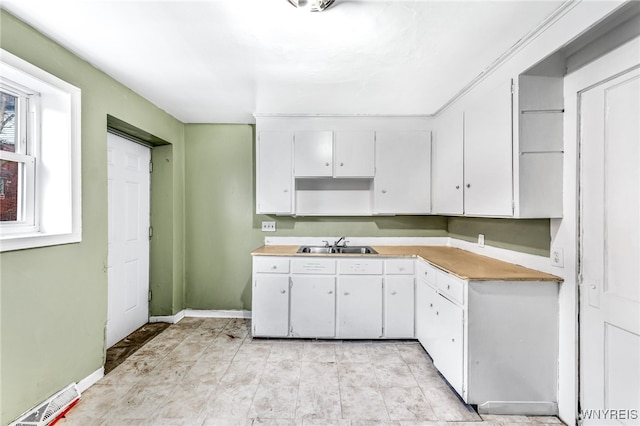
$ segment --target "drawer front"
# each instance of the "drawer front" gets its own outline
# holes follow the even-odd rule
[[[437,286],[439,291],[455,302],[462,304],[464,303],[464,282],[451,275],[444,272],[438,271],[437,280]]]
[[[350,259],[346,260],[339,260],[339,264],[338,269],[340,274],[370,275],[381,275],[383,272],[383,261],[376,259]]]
[[[421,260],[419,260],[417,264],[417,278],[424,281],[428,283],[433,287],[437,287],[437,280],[436,276],[438,272],[438,270],[426,262]]]
[[[293,259],[291,263],[292,273],[297,274],[336,274],[336,261],[333,259],[311,258],[307,258],[305,259]]]
[[[392,275],[413,275],[415,262],[413,259],[394,259],[390,260],[385,260],[385,273]]]
[[[253,261],[254,265],[255,271],[259,273],[289,273],[289,259],[285,258],[272,257],[266,256],[255,256]]]

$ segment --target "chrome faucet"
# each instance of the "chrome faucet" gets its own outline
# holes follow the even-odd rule
[[[346,242],[345,238],[347,238],[343,236],[338,239],[338,240],[333,243],[333,247],[339,247],[340,241],[341,243],[344,239],[344,242],[341,247],[346,247],[347,240]]]

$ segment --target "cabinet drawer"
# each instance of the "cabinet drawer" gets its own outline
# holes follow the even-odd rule
[[[347,260],[340,260],[338,268],[340,274],[370,275],[381,275],[383,272],[383,261],[376,259],[349,259]]]
[[[395,259],[391,260],[385,260],[385,273],[392,275],[414,275],[414,267],[415,261],[412,259]]]
[[[291,267],[294,274],[336,274],[336,263],[334,259],[325,259],[315,258],[313,259],[293,259]]]
[[[436,268],[424,261],[420,260],[417,265],[417,278],[422,280],[430,284],[431,286],[436,287],[437,283],[436,274],[439,272]]]
[[[289,273],[289,259],[284,258],[270,257],[260,257],[256,256],[253,261],[254,263],[255,272],[262,273]]]
[[[460,304],[464,304],[464,282],[456,278],[451,275],[444,272],[438,271],[437,280],[437,285],[439,292],[445,295],[451,299],[451,300]]]

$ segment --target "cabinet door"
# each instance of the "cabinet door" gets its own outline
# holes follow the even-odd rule
[[[335,278],[331,276],[293,276],[290,297],[291,301],[290,306],[291,335],[295,337],[326,338],[335,337]]]
[[[297,131],[294,136],[294,173],[296,177],[329,177],[333,176],[333,131]]]
[[[256,208],[258,214],[278,213],[276,214],[292,213],[292,192],[293,179],[291,171],[292,167],[292,132],[264,131],[259,133],[257,145],[256,186]]]
[[[337,311],[337,335],[341,338],[382,338],[382,276],[340,276],[338,280]]]
[[[416,282],[415,309],[415,333],[418,340],[426,350],[430,353],[430,346],[428,343],[429,332],[432,327],[431,312],[429,306],[434,290],[429,286],[425,280],[418,278]]]
[[[430,132],[426,131],[382,131],[376,133],[376,175],[374,179],[374,214],[417,214],[430,213],[431,163]]]
[[[373,131],[335,131],[334,177],[373,177],[375,173],[375,137]]]
[[[414,293],[414,276],[385,276],[384,295],[384,331],[385,337],[392,338],[414,338],[414,306],[415,302]]]
[[[289,275],[257,275],[254,282],[252,301],[252,314],[253,336],[280,337],[287,337],[289,329]]]
[[[477,103],[465,111],[464,118],[464,209],[466,215],[493,216],[512,216],[513,212],[512,121],[512,106],[511,79],[495,89],[484,97],[482,102]]]
[[[434,181],[433,212],[440,214],[463,214],[463,157],[464,153],[463,148],[463,114],[459,112],[453,112],[441,118],[433,135],[433,175]]]
[[[438,328],[434,360],[434,364],[455,390],[462,396],[464,352],[463,351],[463,309],[439,294],[437,297],[436,314],[438,317]]]

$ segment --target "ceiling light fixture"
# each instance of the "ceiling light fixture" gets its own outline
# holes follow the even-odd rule
[[[290,4],[301,10],[305,10],[313,12],[317,12],[325,10],[333,4],[335,0],[288,0]]]

